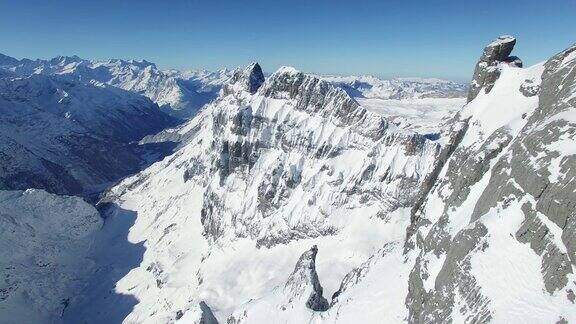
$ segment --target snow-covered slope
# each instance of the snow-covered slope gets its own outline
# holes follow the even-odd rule
[[[31,189],[24,191],[0,191],[0,322],[8,324],[25,323],[58,323],[71,298],[81,289],[92,273],[93,263],[86,259],[89,250],[94,243],[95,234],[99,231],[102,225],[102,219],[95,208],[77,197],[59,196],[40,190]]]
[[[407,297],[411,320],[435,320],[460,319],[509,323],[521,318],[526,322],[538,323],[576,320],[574,291],[576,284],[574,273],[576,242],[574,238],[576,193],[575,188],[576,155],[574,151],[576,126],[574,118],[576,103],[576,47],[571,47],[543,63],[524,69],[518,67],[517,60],[505,60],[497,65],[499,73],[492,87],[482,89],[456,118],[463,128],[457,135],[459,143],[440,171],[436,185],[415,213],[407,244],[420,250],[411,277],[411,288]],[[502,41],[497,41],[487,47],[485,53],[492,51],[492,47],[502,48]]]
[[[0,78],[0,189],[15,189],[42,188],[55,193],[85,195],[103,190],[106,185],[140,169],[147,161],[144,148],[130,143],[175,124],[175,120],[162,112],[148,98],[96,82],[84,83],[61,77],[34,74],[27,77],[8,76]]]
[[[0,68],[20,75],[27,76],[33,74],[58,75],[85,82],[92,80],[144,95],[159,105],[163,111],[179,118],[187,118],[194,115],[201,107],[215,98],[222,84],[231,76],[227,69],[215,72],[199,71],[160,71],[155,64],[144,60],[139,61],[115,59],[104,61],[85,60],[75,56],[61,56],[48,60],[34,60],[25,59],[19,60],[3,55],[0,59]]]
[[[259,68],[253,65],[238,74],[240,82],[225,86],[223,95],[185,127],[193,135],[180,151],[115,187],[106,198],[139,215],[128,239],[145,244],[144,261],[116,286],[118,292],[130,293],[140,300],[126,322],[195,322],[208,304],[209,315],[227,323],[358,322],[510,322],[520,317],[531,323],[576,320],[574,304],[574,209],[572,131],[576,61],[573,48],[544,63],[524,69],[504,61],[492,86],[483,90],[455,116],[442,132],[443,140],[434,142],[363,108],[345,93],[328,83],[288,68],[281,68],[254,91],[250,81]]]

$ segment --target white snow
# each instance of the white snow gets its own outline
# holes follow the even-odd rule
[[[78,197],[59,196],[40,190],[31,189],[24,191],[0,191],[0,279],[0,305],[1,323],[57,322],[65,310],[69,300],[79,291],[94,267],[93,263],[86,258],[97,232],[102,227],[102,221],[96,209]]]
[[[442,126],[449,118],[463,107],[465,103],[465,98],[432,98],[410,99],[387,99],[371,98],[367,99],[361,98],[355,98],[359,103],[370,111],[377,113],[387,118],[393,123],[402,128],[423,134],[434,134],[439,132]]]

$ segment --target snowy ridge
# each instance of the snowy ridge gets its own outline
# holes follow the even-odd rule
[[[88,82],[92,80],[144,95],[159,105],[163,111],[179,118],[187,118],[193,116],[202,106],[215,98],[221,86],[230,76],[228,70],[223,70],[215,72],[199,71],[160,71],[155,64],[147,61],[113,59],[104,61],[85,60],[75,56],[59,56],[49,60],[32,60],[26,59],[18,60],[4,56],[0,63],[0,68],[20,75],[27,76],[32,74],[59,75],[68,77],[83,82]]]

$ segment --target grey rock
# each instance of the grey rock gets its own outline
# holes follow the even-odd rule
[[[199,304],[202,313],[201,318],[199,324],[218,324],[218,322],[211,309],[203,300]]]
[[[306,302],[306,306],[313,311],[326,311],[329,307],[329,303],[323,296],[323,289],[318,278],[315,266],[316,257],[318,250],[315,244],[311,249],[302,254],[296,265],[294,270],[285,284],[285,290],[287,290],[291,296],[291,299],[295,299],[305,292],[310,287],[312,291]]]
[[[229,94],[235,92],[232,88],[233,85],[240,85],[241,88],[246,91],[253,94],[257,91],[264,82],[265,78],[262,69],[258,63],[252,63],[242,70],[236,70],[231,78],[228,82],[224,87],[225,94]]]
[[[518,57],[510,56],[516,42],[514,37],[506,35],[499,37],[485,48],[483,53],[476,65],[473,78],[469,89],[467,101],[470,102],[477,96],[481,89],[485,89],[486,93],[490,92],[494,84],[500,75],[500,71],[499,64],[504,63],[518,67],[522,67],[522,62]]]
[[[489,321],[492,317],[488,299],[482,294],[476,280],[470,272],[471,266],[470,259],[473,251],[484,250],[487,246],[483,239],[489,233],[483,224],[476,222],[474,226],[460,231],[448,245],[446,259],[435,281],[434,289],[428,293],[424,288],[422,279],[427,277],[422,258],[428,252],[424,249],[417,260],[416,264],[409,277],[409,290],[406,299],[406,304],[409,310],[408,323],[444,323],[450,320],[456,292],[460,295],[467,307],[469,323],[481,323]],[[427,239],[435,240],[434,234]]]
[[[538,94],[540,90],[540,86],[539,84],[535,84],[534,80],[532,80],[528,79],[523,82],[519,89],[522,94],[527,97],[531,97],[537,95],[539,95]]]

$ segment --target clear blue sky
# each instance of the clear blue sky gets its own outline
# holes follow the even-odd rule
[[[259,61],[266,71],[273,71],[281,65],[290,65],[307,72],[342,74],[371,74],[384,77],[403,76],[431,76],[462,80],[468,80],[484,45],[500,34],[513,34],[519,39],[514,53],[528,64],[536,63],[576,42],[576,0],[478,1],[461,0],[413,1],[358,0],[354,1],[296,0],[192,0],[136,1],[106,0],[96,1],[0,0],[0,52],[14,57],[47,58],[59,55],[78,55],[85,58],[143,58],[157,63],[160,68],[200,68],[213,69],[243,65],[254,60]]]

